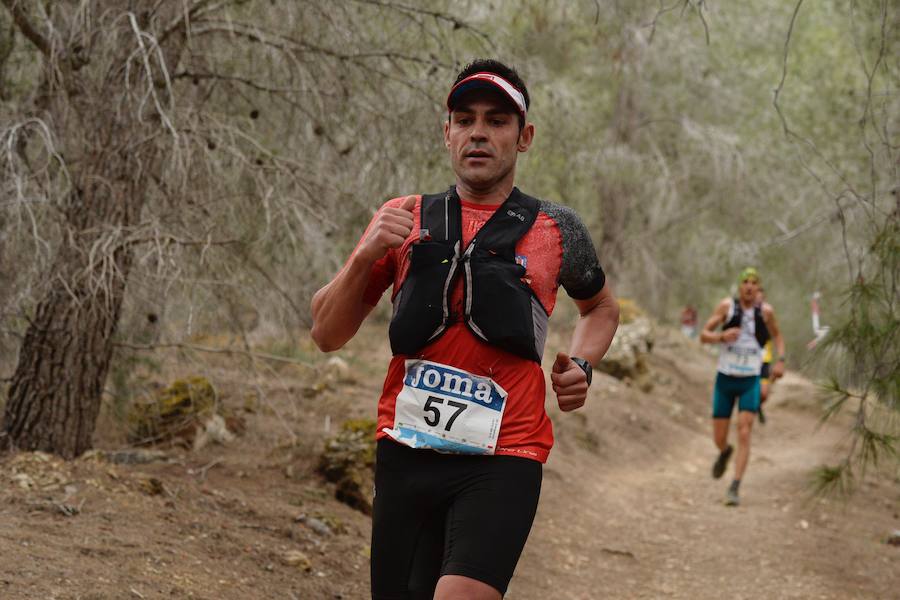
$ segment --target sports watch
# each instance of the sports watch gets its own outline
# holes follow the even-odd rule
[[[585,372],[587,384],[590,386],[592,381],[592,367],[590,363],[585,359],[578,357],[570,357],[572,361],[576,364]]]

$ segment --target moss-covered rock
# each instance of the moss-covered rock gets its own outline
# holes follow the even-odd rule
[[[655,335],[653,322],[636,303],[628,299],[619,299],[620,323],[609,350],[596,367],[597,370],[623,380],[638,381],[642,390],[649,392],[652,388],[652,382],[648,377],[647,356],[652,350]]]
[[[207,378],[199,376],[177,380],[151,398],[136,402],[132,405],[128,418],[130,429],[129,440],[133,443],[151,443],[164,440],[181,439],[191,442],[196,434],[212,416],[216,414],[217,398],[216,390]]]
[[[642,308],[633,300],[628,298],[618,298],[617,300],[619,307],[619,320],[621,324],[629,324],[633,322],[637,319],[646,316],[646,314]]]
[[[372,514],[372,492],[375,458],[375,438],[376,422],[370,419],[345,421],[338,433],[326,442],[325,449],[320,458],[317,470],[326,480],[336,484],[335,495],[337,499],[366,514]]]

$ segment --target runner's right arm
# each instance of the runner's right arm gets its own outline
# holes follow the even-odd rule
[[[311,336],[321,351],[328,352],[339,349],[353,337],[374,306],[365,302],[364,297],[372,267],[392,249],[400,247],[411,233],[413,225],[413,210],[417,196],[407,196],[398,207],[384,206],[378,211],[360,243],[339,273],[313,296],[311,307],[313,322]]]
[[[739,336],[740,332],[740,328],[734,327],[721,332],[714,331],[725,322],[729,308],[732,302],[731,298],[725,298],[717,306],[713,313],[704,326],[700,336],[701,343],[711,343],[734,342]]]

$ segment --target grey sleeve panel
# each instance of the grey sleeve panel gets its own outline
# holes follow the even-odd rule
[[[570,208],[554,203],[540,200],[540,210],[556,222],[561,235],[562,259],[559,277],[559,281],[569,296],[575,299],[588,299],[602,290],[605,284],[606,276],[599,262],[590,234],[578,215]]]

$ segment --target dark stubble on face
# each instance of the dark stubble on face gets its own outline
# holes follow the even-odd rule
[[[515,162],[511,166],[495,176],[484,178],[470,178],[463,172],[457,174],[459,178],[464,184],[468,188],[473,191],[480,192],[490,192],[514,170]]]

